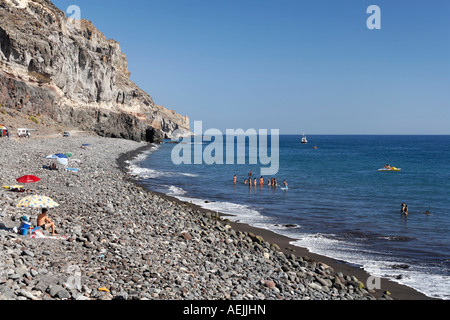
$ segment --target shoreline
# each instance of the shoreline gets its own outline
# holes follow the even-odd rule
[[[248,224],[237,222],[232,222],[227,219],[230,215],[218,212],[219,217],[222,224],[228,223],[234,230],[246,233],[251,233],[262,238],[265,242],[277,245],[284,254],[288,255],[292,254],[317,263],[323,263],[331,267],[335,273],[341,273],[345,275],[354,276],[365,284],[371,275],[363,269],[352,265],[344,261],[339,261],[335,259],[310,252],[307,248],[297,246],[290,243],[296,240],[282,235],[269,230],[254,227]],[[151,148],[153,144],[149,144],[130,152],[120,155],[116,160],[120,170],[123,172],[127,180],[142,188],[147,192],[176,203],[181,206],[186,206],[198,211],[215,215],[216,211],[209,210],[195,204],[185,202],[175,197],[164,194],[160,192],[149,190],[138,181],[131,176],[127,170],[128,166],[126,162],[134,159],[139,155]],[[390,297],[394,300],[442,300],[430,297],[412,288],[398,283],[386,278],[380,278],[381,288],[370,292],[375,298],[381,298],[388,292]]]

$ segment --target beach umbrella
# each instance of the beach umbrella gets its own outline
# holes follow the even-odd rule
[[[27,207],[32,208],[53,208],[59,206],[59,204],[57,203],[52,199],[46,196],[38,195],[31,195],[25,197],[20,200],[19,201],[16,206],[18,208],[23,208]]]
[[[65,166],[69,165],[68,164],[68,159],[66,158],[58,158],[57,161],[61,164]]]
[[[67,160],[68,156],[65,155],[60,153],[55,154],[56,157],[61,158],[66,158]]]
[[[36,182],[41,180],[41,179],[35,176],[31,175],[26,175],[16,179],[17,182],[22,183],[31,183]]]

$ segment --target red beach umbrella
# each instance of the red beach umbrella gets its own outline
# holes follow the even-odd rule
[[[22,183],[31,183],[36,182],[41,180],[41,179],[35,176],[31,175],[26,175],[16,179],[17,182]]]

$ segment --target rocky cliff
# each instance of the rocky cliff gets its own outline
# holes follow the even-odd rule
[[[0,0],[0,107],[17,110],[30,116],[46,116],[65,126],[70,126],[87,131],[93,131],[103,136],[153,142],[161,138],[171,138],[173,131],[189,133],[189,119],[154,103],[151,97],[131,81],[126,57],[116,41],[108,39],[88,21],[69,18],[48,0]]]

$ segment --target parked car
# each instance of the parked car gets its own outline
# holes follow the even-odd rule
[[[17,130],[17,133],[18,137],[25,137],[29,138],[31,135],[29,129],[25,129],[21,128]]]
[[[64,132],[63,135],[63,137],[70,137],[70,133],[68,132]]]

